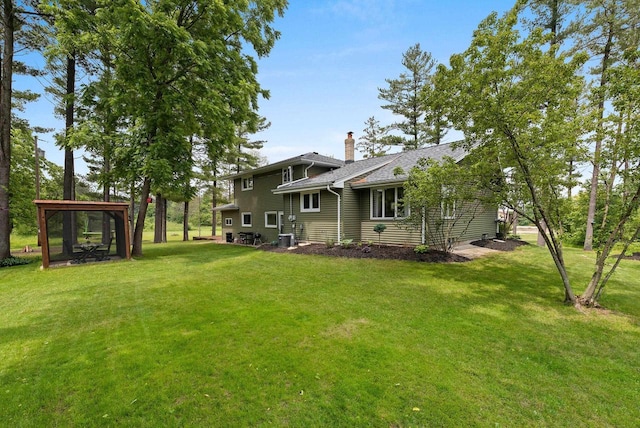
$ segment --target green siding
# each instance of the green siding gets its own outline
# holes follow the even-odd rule
[[[341,190],[342,192],[342,229],[343,238],[348,239],[352,239],[355,241],[361,241],[361,233],[360,192],[352,189],[350,185],[345,185],[345,188]]]
[[[362,220],[361,225],[361,240],[366,241],[371,240],[378,241],[378,234],[372,230],[377,223],[384,223],[388,228],[381,234],[381,242],[390,244],[409,245],[417,245],[421,243],[422,236],[420,228],[410,228],[401,221],[393,220],[371,219],[370,212],[370,189],[364,189],[360,191],[361,206],[360,204],[360,212]],[[459,242],[475,240],[481,239],[485,233],[490,238],[495,237],[496,226],[495,221],[497,210],[489,207],[480,207],[477,210],[473,219],[466,230],[467,223],[471,217],[471,212],[467,210],[464,214],[462,219],[457,221],[451,232],[451,237]],[[440,212],[439,206],[436,212]]]
[[[300,241],[324,242],[330,239],[337,240],[337,197],[326,190],[320,191],[320,212],[300,212],[300,194],[293,194],[291,198],[292,203],[293,213],[296,217],[295,236]],[[285,233],[294,233],[291,223],[288,221],[288,217],[291,212],[289,200],[289,195],[285,195]]]
[[[267,228],[265,225],[265,212],[277,212],[283,210],[283,199],[282,195],[275,195],[270,191],[281,184],[282,176],[281,170],[273,171],[253,176],[253,189],[243,191],[241,187],[241,179],[235,179],[234,184],[235,204],[241,208],[237,211],[228,211],[222,212],[223,224],[223,237],[228,232],[233,233],[234,238],[238,237],[239,232],[252,232],[262,234],[262,242],[267,242],[277,240],[279,232],[277,228]],[[252,227],[242,227],[241,214],[249,211],[252,215]],[[233,218],[233,226],[229,227],[224,227],[224,218]]]

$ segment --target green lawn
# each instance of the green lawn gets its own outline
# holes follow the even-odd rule
[[[247,248],[197,241],[145,246],[143,259],[40,270],[34,264],[0,270],[0,413],[3,426],[333,426],[637,426],[640,415],[640,262],[623,261],[603,300],[611,312],[581,312],[561,304],[563,292],[547,251],[534,246],[464,264],[430,265],[412,262],[338,259],[262,252]],[[566,249],[572,278],[580,292],[590,275],[593,256],[576,249]]]

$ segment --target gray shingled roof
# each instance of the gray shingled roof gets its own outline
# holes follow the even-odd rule
[[[394,154],[385,156],[361,160],[346,164],[342,167],[334,170],[323,173],[317,176],[295,181],[281,185],[274,189],[274,193],[283,193],[298,192],[307,189],[315,189],[329,185],[333,186],[342,182],[362,175],[384,166],[398,158],[402,154]]]
[[[312,162],[317,166],[324,166],[337,168],[342,167],[345,163],[344,161],[319,154],[315,152],[310,152],[287,159],[261,167],[222,177],[219,179],[232,179],[242,177],[242,176],[253,175],[283,168],[283,167],[304,164],[310,165]]]
[[[409,170],[418,164],[419,159],[432,159],[437,161],[441,161],[446,157],[452,157],[457,163],[466,156],[468,152],[461,147],[453,148],[454,143],[447,143],[400,153],[398,157],[386,165],[368,175],[363,179],[351,185],[355,188],[360,187],[367,187],[389,183],[403,183],[408,177]],[[405,174],[394,175],[393,171],[398,167],[402,168]]]

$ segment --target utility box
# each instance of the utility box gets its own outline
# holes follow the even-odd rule
[[[292,246],[293,244],[293,235],[291,234],[279,234],[278,239],[278,246],[281,247],[287,248]]]

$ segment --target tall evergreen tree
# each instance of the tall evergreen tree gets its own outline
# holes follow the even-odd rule
[[[366,127],[363,130],[362,136],[358,140],[356,146],[363,155],[364,158],[371,158],[385,155],[389,148],[386,137],[386,130],[380,126],[380,122],[372,116],[365,123]]]
[[[391,111],[394,115],[399,116],[401,120],[391,125],[388,129],[400,131],[404,135],[402,142],[404,150],[411,150],[433,142],[427,134],[427,128],[424,121],[425,111],[423,89],[430,85],[431,73],[436,63],[430,53],[422,50],[418,42],[402,55],[402,64],[406,69],[397,79],[385,79],[388,88],[378,88],[379,93],[378,98],[387,102],[382,108]]]

